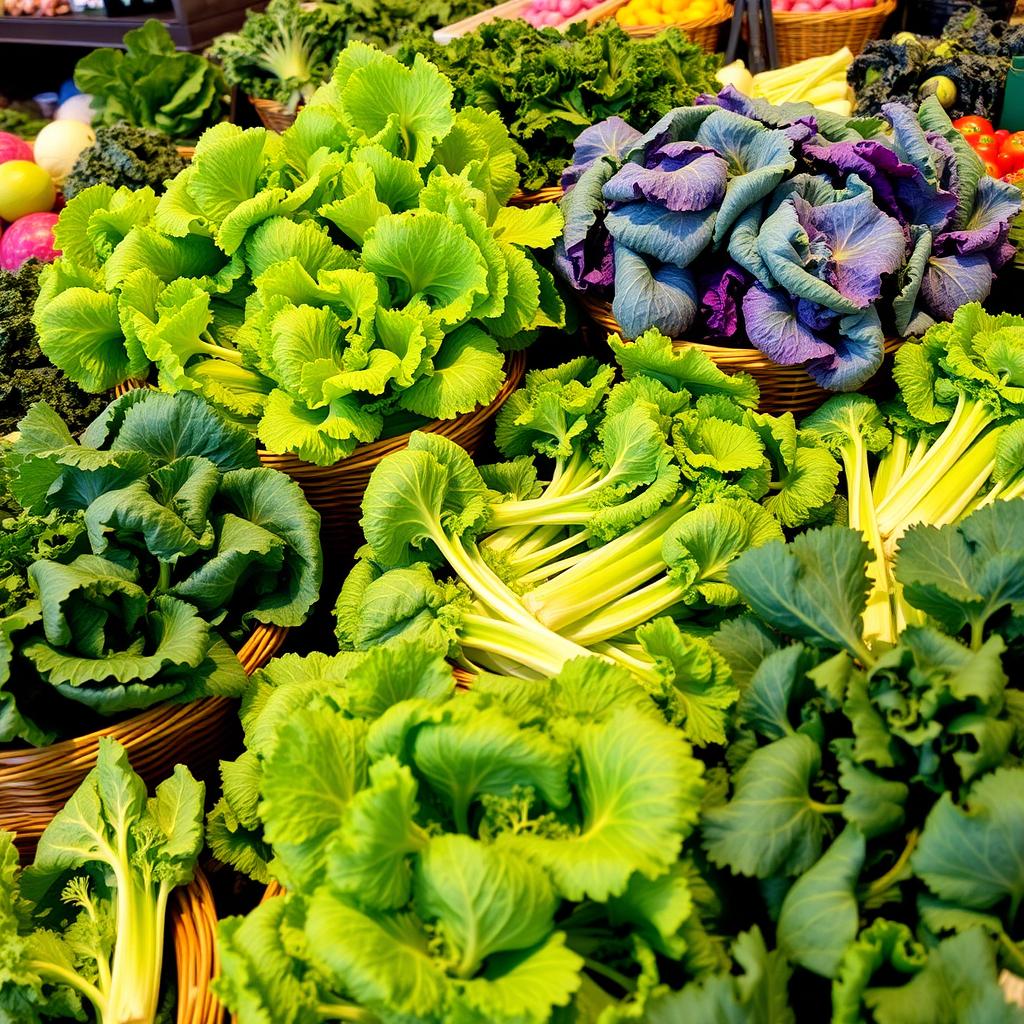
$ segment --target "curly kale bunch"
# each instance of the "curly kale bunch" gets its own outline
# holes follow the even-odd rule
[[[916,106],[922,97],[921,89],[932,77],[943,76],[951,80],[956,90],[955,99],[946,109],[951,118],[975,114],[996,119],[1001,111],[1005,81],[1011,56],[1024,53],[1024,26],[1010,27],[1004,22],[992,19],[977,7],[966,7],[950,19],[938,38],[901,33],[899,42],[880,40],[869,42],[848,69],[848,80],[856,95],[856,114],[877,115],[884,103],[901,102]]]
[[[186,166],[175,145],[162,133],[125,124],[98,127],[95,143],[80,154],[63,187],[65,197],[69,199],[92,185],[102,183],[115,187],[126,186],[134,190],[149,185],[158,195],[164,191],[164,182],[172,178]]]
[[[42,264],[35,260],[29,260],[15,273],[0,271],[0,437],[15,430],[18,422],[35,402],[44,400],[66,420],[71,430],[77,432],[93,419],[106,404],[105,397],[88,394],[75,385],[42,354],[32,320],[32,310],[39,291],[38,279]]]
[[[397,50],[398,59],[410,66],[419,52],[453,81],[456,107],[473,106],[499,113],[514,140],[523,149],[519,170],[526,190],[556,184],[582,128],[615,115],[635,125],[655,123],[667,110],[688,105],[702,92],[718,92],[715,77],[721,57],[709,55],[676,29],[666,30],[652,39],[633,39],[611,20],[591,29],[582,24],[571,25],[564,33],[552,28],[537,29],[521,21],[497,20],[441,46],[425,36],[407,40]]]

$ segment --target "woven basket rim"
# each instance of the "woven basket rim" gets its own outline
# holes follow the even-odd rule
[[[717,355],[734,357],[745,352],[751,353],[751,358],[779,370],[803,370],[799,365],[785,366],[775,363],[752,345],[734,346],[724,346],[697,340],[692,340],[685,338],[674,338],[672,342],[702,350],[713,359]],[[613,316],[611,303],[582,294],[577,297],[581,303],[594,320],[605,329],[624,337],[624,333]],[[897,337],[886,337],[884,341],[884,350],[887,355],[903,344],[904,339]]]
[[[217,912],[215,900],[209,883],[202,869],[197,866],[190,885],[175,890],[171,924],[175,954],[178,989],[177,1024],[222,1024],[225,1009],[210,991],[209,983],[219,972],[219,954],[216,940]]]
[[[626,34],[640,33],[650,33],[654,34],[674,28],[684,32],[694,31],[719,26],[732,19],[734,12],[733,4],[728,4],[722,15],[710,17],[697,22],[676,22],[649,26],[643,25],[619,25]]]
[[[294,116],[304,105],[301,101],[294,110],[289,110],[288,105],[276,100],[260,98],[247,94],[247,98],[255,107],[264,109],[272,112],[291,115]]]
[[[881,0],[872,7],[848,11],[832,12],[773,12],[773,18],[778,23],[792,25],[798,22],[809,27],[848,22],[864,21],[875,18],[884,12],[886,18],[897,8],[896,0]]]
[[[158,727],[168,715],[188,708],[201,706],[207,709],[230,703],[231,697],[208,697],[185,703],[163,702],[91,732],[39,747],[7,749],[0,748],[0,771],[31,770],[35,761],[66,756],[69,760],[83,747],[98,743],[100,739],[111,735],[113,730],[130,723],[136,728]],[[287,627],[258,624],[236,654],[247,675],[251,675],[280,648],[289,631]],[[269,658],[263,656],[269,647]]]

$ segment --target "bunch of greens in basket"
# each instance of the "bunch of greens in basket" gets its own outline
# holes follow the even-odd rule
[[[440,46],[427,37],[404,40],[396,56],[410,65],[418,53],[426,57],[453,80],[456,107],[472,106],[499,114],[519,148],[518,159],[524,189],[556,185],[581,128],[616,115],[637,124],[652,123],[666,110],[692,103],[699,94],[716,89],[715,76],[721,57],[708,54],[675,28],[660,33],[652,39],[636,39],[627,35],[612,19],[593,27],[572,24],[563,32],[550,28],[538,29],[524,22],[498,19]]]
[[[227,82],[250,96],[280,102],[293,111],[309,99],[315,90],[329,78],[339,53],[350,41],[360,41],[386,48],[406,34],[420,30],[429,33],[486,7],[485,0],[427,0],[423,2],[391,0],[370,4],[363,0],[305,3],[296,0],[272,0],[263,11],[249,11],[240,31],[217,36],[206,55],[222,66]]]
[[[190,140],[221,119],[225,112],[227,88],[219,69],[199,55],[177,51],[165,24],[151,18],[141,27],[124,33],[124,50],[107,48],[95,49],[77,62],[74,75],[76,87],[92,96],[97,122],[104,125],[125,124],[157,131],[174,139]]]
[[[175,888],[190,883],[203,842],[202,822],[204,787],[180,764],[148,799],[144,781],[132,770],[123,748],[112,739],[100,739],[97,763],[43,833],[32,865],[21,872],[11,834],[0,830],[0,925],[4,939],[0,960],[0,1013],[5,1021],[34,1024],[50,1020],[86,1020],[87,1006],[97,1024],[155,1024],[173,1003],[160,997],[168,900]]]
[[[123,186],[133,189],[149,186],[158,194],[163,191],[165,181],[175,176],[186,164],[171,140],[160,132],[121,123],[98,127],[94,144],[82,151],[62,187],[65,198],[70,199],[89,186],[102,183],[117,188]]]
[[[305,4],[295,0],[272,0],[263,11],[247,10],[245,22],[239,31],[217,36],[206,55],[221,66],[228,84],[253,97],[277,101],[294,110],[299,103],[308,100],[318,86],[328,79],[339,52],[346,43],[346,26],[340,6],[330,3]]]
[[[269,450],[328,465],[415,417],[449,419],[492,401],[504,381],[504,351],[527,345],[540,327],[562,325],[565,311],[551,277],[528,250],[550,246],[561,228],[561,215],[550,203],[524,211],[503,206],[518,184],[512,146],[498,116],[470,109],[455,113],[449,82],[423,59],[410,68],[363,44],[352,44],[342,53],[334,79],[321,88],[283,135],[220,124],[200,138],[192,164],[173,179],[164,195],[98,185],[77,195],[63,212],[55,234],[63,255],[44,272],[35,318],[44,352],[78,384],[96,392],[155,369],[158,386],[169,391],[194,390],[249,427]]]
[[[222,971],[215,990],[243,1024],[265,1021],[414,1020],[430,1024],[459,1020],[519,1024],[563,1018],[591,1020],[629,994],[634,1012],[684,949],[695,950],[702,935],[697,908],[715,901],[681,847],[696,822],[703,790],[702,769],[681,733],[665,722],[653,701],[624,671],[592,659],[570,662],[556,678],[519,682],[485,678],[469,693],[455,693],[450,666],[423,644],[396,642],[363,654],[279,659],[257,676],[243,709],[247,751],[222,767],[225,792],[210,829],[214,851],[263,878],[269,873],[288,889],[247,916],[221,922],[219,938]],[[221,828],[225,819],[238,826],[234,834]]]
[[[834,397],[803,422],[803,428],[818,437],[843,462],[849,525],[862,533],[872,552],[872,589],[865,618],[865,638],[890,645],[907,624],[919,624],[924,620],[914,600],[907,602],[907,588],[916,589],[919,581],[893,571],[895,546],[921,545],[933,562],[929,581],[962,595],[966,604],[943,621],[952,624],[971,601],[977,602],[957,628],[969,623],[973,637],[981,634],[991,609],[973,590],[979,580],[962,572],[962,552],[968,548],[1017,558],[1023,542],[1013,535],[978,536],[965,524],[963,534],[950,531],[920,530],[904,541],[906,530],[916,524],[936,528],[958,523],[973,510],[1024,494],[1024,318],[1007,314],[989,315],[976,303],[960,308],[951,322],[932,326],[918,344],[909,342],[897,353],[893,374],[899,387],[899,401],[881,409],[867,395]],[[1006,581],[1005,594],[1024,596],[1020,583]]]
[[[230,646],[256,623],[290,627],[302,623],[318,595],[322,569],[317,517],[295,483],[282,474],[259,465],[253,438],[194,395],[163,395],[142,388],[115,401],[75,440],[59,417],[41,402],[19,423],[19,437],[2,450],[7,486],[24,513],[5,523],[1,565],[4,604],[0,627],[0,742],[48,743],[58,736],[77,735],[98,718],[145,708],[164,701],[185,702],[209,695],[237,695],[246,677]]]
[[[444,438],[415,433],[407,450],[384,457],[372,475],[363,502],[364,555],[343,586],[337,609],[341,646],[361,650],[397,635],[420,637],[467,666],[517,676],[553,675],[571,658],[592,655],[632,671],[695,743],[722,742],[726,710],[737,696],[721,663],[702,639],[740,600],[726,576],[729,563],[742,552],[782,536],[782,530],[830,516],[839,466],[818,440],[798,430],[792,417],[755,414],[757,388],[747,375],[727,376],[698,350],[674,351],[668,339],[650,331],[633,344],[613,338],[611,344],[626,379],[613,386],[614,368],[583,358],[551,370],[533,371],[499,413],[495,443],[508,462],[478,468],[461,448]]]
[[[0,272],[0,437],[12,432],[19,421],[36,401],[45,401],[64,418],[73,434],[83,428],[107,403],[104,398],[86,393],[71,381],[42,354],[32,319],[33,306],[39,292],[39,276],[43,265],[33,259],[25,262],[17,272]]]
[[[709,860],[724,872],[718,881],[731,927],[773,929],[778,949],[798,970],[790,990],[796,1010],[768,1018],[731,1016],[743,1003],[743,984],[723,972],[701,980],[662,1002],[650,1020],[826,1020],[830,986],[832,1021],[913,1024],[920,1021],[1021,1023],[1024,1009],[1009,1005],[996,980],[1001,968],[1024,972],[1024,925],[1019,914],[1024,878],[1019,854],[1024,837],[1024,774],[1020,725],[1024,694],[1009,680],[1006,636],[1019,636],[1024,549],[993,551],[980,538],[1024,537],[1024,500],[981,508],[959,527],[911,528],[901,543],[895,571],[923,624],[905,629],[890,647],[871,652],[863,641],[872,552],[857,532],[838,526],[807,532],[788,545],[776,541],[740,556],[727,575],[754,613],[724,624],[711,643],[730,666],[740,693],[724,764],[713,771],[715,797],[705,802],[700,835]],[[936,575],[932,550],[956,551],[958,577]],[[989,605],[983,628],[960,640],[964,618],[975,614],[977,600]],[[784,995],[785,973],[779,974],[778,995]]]
[[[673,110],[643,135],[618,117],[587,129],[577,138],[574,163],[565,171],[564,234],[557,248],[558,267],[575,288],[598,298],[611,298],[614,315],[628,337],[654,326],[673,337],[705,336],[723,343],[750,343],[778,364],[802,366],[823,388],[853,391],[880,368],[885,336],[919,334],[936,321],[948,321],[962,304],[988,297],[995,272],[1014,255],[1007,238],[1010,223],[1020,210],[1020,191],[988,175],[934,98],[925,102],[917,114],[899,103],[885,106],[883,119],[849,120],[805,104],[773,105],[744,98],[729,87],[717,97],[703,97],[696,106]]]

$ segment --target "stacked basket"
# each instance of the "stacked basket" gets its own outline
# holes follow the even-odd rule
[[[809,58],[831,54],[845,46],[855,56],[863,50],[867,42],[878,37],[886,20],[896,10],[896,0],[882,0],[873,7],[849,11],[812,13],[802,12],[777,12],[773,14],[780,66],[787,66]]]
[[[733,18],[734,9],[730,4],[722,14],[697,23],[665,24],[646,26],[622,26],[625,32],[634,38],[651,38],[670,28],[675,28],[686,35],[695,43],[708,53],[720,52],[719,41],[722,28]]]

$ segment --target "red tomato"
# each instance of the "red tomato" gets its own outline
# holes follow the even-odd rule
[[[995,178],[1001,177],[1001,172],[997,164],[985,158],[984,163],[985,170],[988,175]]]
[[[998,163],[999,148],[993,143],[986,145],[976,145],[974,148],[975,153],[984,161],[996,164]]]
[[[1008,160],[1012,161],[1012,169],[1016,169],[1024,165],[1024,132],[1015,132],[1008,137],[1002,144],[999,152],[1001,156],[1005,156]]]
[[[992,147],[998,151],[1000,145],[993,132],[984,132],[973,137],[972,143],[976,149]]]
[[[991,122],[985,118],[975,115],[970,115],[957,119],[952,125],[965,135],[990,134],[993,132],[993,126]]]
[[[1010,134],[1009,130],[1005,129],[1000,129],[993,132],[1000,145],[1008,138]]]
[[[1000,169],[1000,176],[1004,176],[1018,169],[1017,162],[1008,154],[1000,152],[996,156],[994,161]]]

